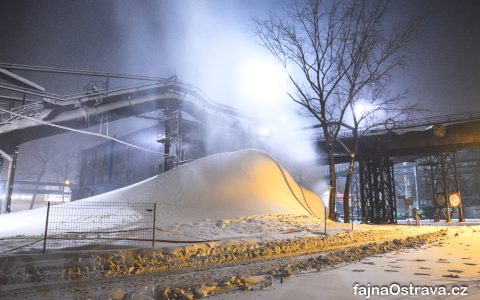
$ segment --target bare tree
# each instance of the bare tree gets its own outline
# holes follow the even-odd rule
[[[27,154],[33,161],[32,165],[34,165],[31,171],[35,174],[36,172],[36,182],[34,191],[30,205],[28,209],[33,209],[35,204],[36,198],[41,181],[47,171],[48,168],[53,159],[56,157],[56,153],[52,145],[45,143],[36,143],[32,148],[28,150]]]
[[[349,145],[344,144],[341,140],[337,140],[350,155],[343,195],[344,220],[345,224],[350,222],[350,192],[352,179],[354,172],[355,166],[358,156],[359,140],[373,128],[388,128],[389,124],[393,124],[401,119],[405,119],[412,115],[422,111],[419,105],[415,103],[409,103],[403,102],[402,94],[393,96],[383,95],[383,88],[380,90],[373,90],[371,94],[366,98],[359,98],[365,102],[361,103],[357,100],[353,100],[350,105],[349,114],[352,125],[348,127],[351,129],[353,142]],[[358,105],[364,106],[363,109],[357,109]]]
[[[63,183],[62,190],[62,202],[66,201],[65,200],[65,185],[71,184],[72,180],[75,176],[75,170],[76,162],[77,158],[76,153],[73,149],[66,149],[56,157],[55,162],[53,169],[57,176],[57,181]],[[69,183],[66,183],[68,179]]]
[[[283,66],[287,72],[293,88],[288,94],[292,100],[311,114],[320,124],[326,145],[329,168],[330,193],[328,218],[334,219],[335,212],[336,180],[334,150],[340,130],[344,124],[345,115],[353,108],[353,103],[366,87],[381,83],[398,62],[391,62],[399,51],[412,38],[417,20],[412,20],[406,27],[394,27],[391,31],[385,30],[384,18],[388,5],[383,1],[365,1],[335,2],[331,4],[324,4],[319,0],[296,1],[289,7],[284,16],[271,15],[267,20],[254,20],[254,31],[261,43]],[[363,120],[359,118],[358,125]],[[357,149],[351,149],[355,154]]]
[[[349,106],[347,116],[351,123],[348,127],[352,130],[353,144],[349,148],[339,141],[350,155],[349,167],[347,173],[343,198],[344,214],[344,221],[349,222],[350,217],[349,202],[351,181],[358,152],[359,139],[372,128],[389,121],[394,122],[400,118],[405,118],[420,111],[418,104],[406,102],[402,96],[406,93],[394,95],[389,94],[388,85],[391,79],[391,71],[397,67],[405,65],[405,58],[402,49],[414,39],[420,25],[427,15],[423,14],[413,17],[401,26],[394,26],[389,30],[385,28],[383,19],[388,8],[388,2],[375,2],[359,1],[350,14],[357,20],[355,29],[349,30],[353,33],[347,47],[347,51],[350,56],[351,67],[347,70],[343,70],[346,74],[340,85],[340,91],[337,95],[346,99]],[[357,53],[357,45],[363,45]],[[356,109],[361,105],[364,109]]]

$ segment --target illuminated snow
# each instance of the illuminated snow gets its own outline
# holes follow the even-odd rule
[[[323,218],[324,207],[321,199],[312,192],[300,187],[287,172],[276,163],[268,154],[255,150],[245,150],[236,152],[218,154],[200,159],[188,164],[138,183],[118,190],[62,205],[75,206],[85,202],[124,202],[157,203],[157,224],[166,225],[199,223],[210,220],[226,220],[258,215],[290,214],[297,215],[313,215]],[[46,207],[32,210],[0,215],[0,237],[20,235],[40,235],[44,233]],[[115,210],[89,217],[102,229],[102,219],[115,217]],[[134,222],[139,217],[134,211],[130,219],[124,222]],[[87,218],[87,213],[79,209],[77,214],[81,218]]]

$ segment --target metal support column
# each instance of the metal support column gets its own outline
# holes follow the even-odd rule
[[[452,215],[456,213],[461,223],[463,220],[463,215],[460,191],[460,182],[454,153],[445,153],[443,154],[435,155],[428,158],[428,162],[427,163],[430,169],[430,177],[432,188],[433,213],[435,221],[439,221],[442,215],[445,217],[446,222],[451,222]]]
[[[460,200],[458,206],[457,207],[453,209],[452,214],[456,209],[458,214],[459,222],[464,222],[463,213],[462,201],[461,200],[462,199],[460,189],[460,180],[458,171],[457,167],[456,156],[454,153],[452,156],[452,162],[454,175],[455,185],[456,192]]]
[[[376,224],[393,223],[397,222],[396,210],[395,187],[394,183],[393,164],[386,156],[380,156],[373,159],[360,160],[359,164],[360,184],[360,199],[362,218],[362,223],[371,223]]]
[[[15,174],[17,158],[18,156],[19,145],[16,145],[15,147],[13,156],[10,161],[9,166],[6,185],[6,199],[5,212],[10,214],[11,210],[11,199],[13,191],[13,186]],[[10,157],[6,157],[7,159]]]
[[[442,189],[444,200],[445,198],[445,214],[446,222],[451,222],[450,207],[449,200],[448,202],[449,196],[449,192],[447,179],[446,172],[446,159],[444,155],[440,156],[441,176],[442,183],[443,189]]]
[[[178,124],[176,124],[176,117],[174,116],[178,113],[171,108],[165,108],[162,113],[164,118],[160,121],[164,126],[164,133],[163,137],[158,138],[157,142],[164,144],[164,158],[163,171],[167,171],[175,167],[175,161],[176,157],[175,153],[176,141],[176,131],[178,128]]]
[[[358,219],[361,215],[361,203],[360,199],[359,182],[359,176],[358,169],[357,167],[352,177],[352,181],[351,186],[352,186],[351,191],[351,205],[352,209],[351,210],[352,220],[356,218]]]
[[[385,183],[387,189],[386,191],[387,209],[386,211],[387,215],[388,223],[397,223],[397,213],[396,202],[395,185],[394,166],[392,162],[387,158],[385,158],[385,161],[388,165],[386,170],[387,176]]]
[[[430,164],[430,178],[431,190],[432,190],[431,194],[432,200],[434,204],[434,209],[433,214],[434,220],[435,222],[439,222],[440,215],[438,212],[438,207],[437,202],[435,199],[435,181],[433,164]]]

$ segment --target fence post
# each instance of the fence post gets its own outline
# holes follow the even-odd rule
[[[155,239],[156,223],[156,203],[154,203],[153,216],[153,227],[152,244],[153,249],[155,246]]]
[[[327,209],[325,205],[324,210],[324,231],[326,237],[327,235]]]
[[[45,253],[46,249],[47,236],[48,224],[49,218],[50,206],[50,202],[47,202],[47,213],[45,226],[44,241],[43,245],[43,249],[42,253]]]

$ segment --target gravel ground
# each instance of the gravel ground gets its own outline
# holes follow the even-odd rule
[[[439,227],[383,226],[373,227],[369,230],[354,231],[327,236],[309,236],[269,241],[240,241],[215,244],[211,243],[173,248],[126,251],[81,253],[64,255],[35,256],[16,257],[12,256],[0,260],[1,279],[0,298],[5,299],[126,299],[199,298],[210,295],[246,289],[262,289],[293,275],[307,271],[327,269],[373,255],[404,248],[415,248],[419,246],[444,237],[449,229]]]

